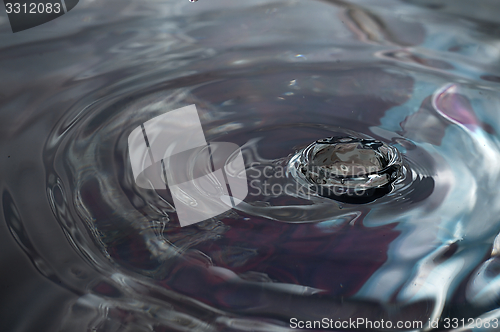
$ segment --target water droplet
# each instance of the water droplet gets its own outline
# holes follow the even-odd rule
[[[402,156],[397,149],[378,140],[343,136],[341,137],[332,137],[319,140],[311,144],[291,160],[291,167],[299,171],[291,173],[300,181],[306,182],[318,195],[349,203],[366,203],[374,200],[390,192],[391,188],[390,184],[401,176]]]

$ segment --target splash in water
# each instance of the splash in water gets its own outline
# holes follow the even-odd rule
[[[390,184],[396,180],[401,174],[402,158],[398,150],[391,146],[376,140],[351,137],[334,137],[319,140],[305,148],[296,158],[292,158],[291,166],[299,169],[294,173],[311,184],[319,195],[350,203],[365,203],[376,199],[390,192],[391,188]]]

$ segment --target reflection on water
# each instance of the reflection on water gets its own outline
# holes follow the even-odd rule
[[[181,2],[173,1],[86,2],[66,15],[37,37],[34,30],[2,41],[1,68],[11,81],[1,84],[2,149],[14,157],[1,169],[5,177],[2,192],[3,218],[16,242],[29,256],[41,274],[79,296],[58,323],[63,331],[284,331],[290,329],[290,319],[308,320],[361,318],[374,321],[422,321],[422,330],[438,319],[500,319],[498,308],[499,194],[498,190],[500,153],[499,136],[500,79],[498,25],[491,17],[492,1],[477,2],[484,15],[472,15],[466,2],[400,1],[215,1]],[[161,114],[195,103],[207,142],[231,142],[242,148],[249,193],[243,202],[220,216],[186,227],[180,227],[170,190],[136,186],[129,160],[127,138],[135,128]],[[391,151],[400,166],[371,180],[371,187],[386,186],[382,194],[361,202],[303,190],[322,174],[301,174],[294,162],[311,143],[329,137],[348,137],[376,143],[379,155],[343,151],[338,160],[369,164],[380,171],[389,164],[379,157]],[[57,224],[64,233],[47,234],[43,229]],[[351,166],[332,163],[336,176]],[[55,250],[63,245],[72,250]]]

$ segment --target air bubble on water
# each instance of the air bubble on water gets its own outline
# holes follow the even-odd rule
[[[290,166],[292,170],[292,174],[298,181],[309,184],[318,195],[350,203],[366,203],[384,195],[391,191],[390,184],[401,177],[402,157],[399,151],[394,147],[377,140],[344,136],[339,137],[331,137],[319,140],[311,144],[291,159]]]

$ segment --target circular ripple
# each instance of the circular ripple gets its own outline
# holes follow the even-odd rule
[[[140,275],[161,286],[220,309],[245,310],[230,299],[247,298],[243,293],[254,286],[253,280],[272,280],[283,284],[306,285],[315,289],[301,289],[302,294],[323,290],[333,296],[357,292],[370,275],[386,261],[382,256],[364,261],[372,252],[387,253],[390,243],[400,234],[394,228],[400,224],[407,224],[409,229],[435,217],[437,211],[449,211],[445,223],[455,221],[454,215],[467,209],[466,204],[458,211],[450,209],[449,193],[455,188],[469,158],[468,150],[483,153],[481,149],[461,149],[455,145],[442,148],[438,142],[450,138],[433,135],[422,136],[419,131],[422,119],[431,119],[437,130],[457,125],[440,122],[437,114],[425,112],[390,121],[399,131],[382,129],[381,120],[390,109],[406,102],[411,86],[411,76],[385,71],[379,68],[326,69],[275,67],[271,70],[195,74],[143,85],[131,82],[86,98],[62,119],[46,146],[47,187],[56,216],[79,249],[103,265],[97,257],[104,257],[131,275]],[[154,117],[190,104],[196,104],[207,142],[232,142],[242,148],[250,193],[245,200],[226,214],[186,227],[180,227],[169,190],[149,190],[136,185],[129,160],[127,138],[134,129]],[[345,85],[343,80],[357,75],[362,82],[366,75],[384,79],[383,97],[354,86],[347,92],[331,88]],[[331,197],[308,189],[322,180],[322,186],[340,186],[348,191],[359,184],[374,192],[351,201],[342,195]],[[347,269],[345,264],[332,258],[327,267],[309,264],[325,257],[351,257],[354,265],[374,264],[370,269]],[[234,274],[241,286],[228,296],[223,292],[225,276]],[[304,165],[312,164],[335,175],[326,179],[322,173],[299,172],[300,159]],[[345,176],[355,169],[344,162],[349,160],[370,169],[360,177]],[[471,132],[463,130],[458,137],[467,143]],[[260,288],[265,296],[273,298],[273,289]],[[319,157],[324,154],[337,156],[328,163]],[[333,112],[329,102],[344,108]],[[389,87],[401,86],[394,95]],[[336,275],[339,270],[349,271],[344,275]],[[289,264],[291,260],[298,261],[296,267]],[[246,306],[255,307],[257,303],[249,302]],[[453,165],[449,160],[461,160]],[[222,280],[214,286],[212,280]]]

